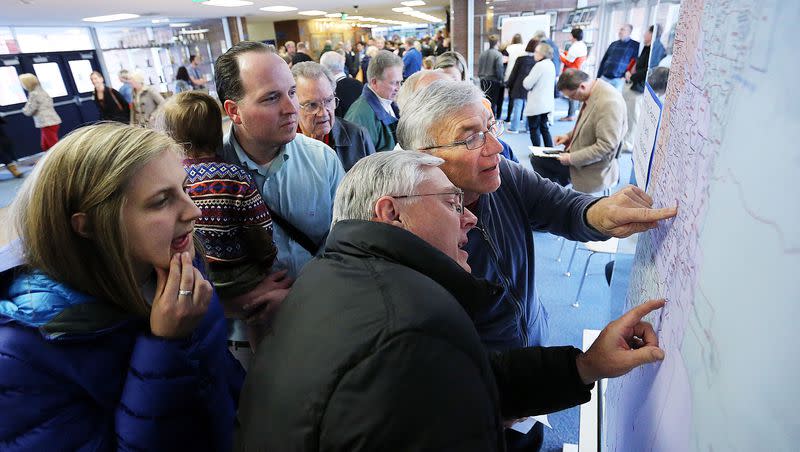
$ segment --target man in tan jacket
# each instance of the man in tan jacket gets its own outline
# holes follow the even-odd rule
[[[559,77],[557,87],[562,94],[570,99],[584,102],[573,130],[565,135],[560,135],[555,138],[555,144],[565,144],[566,152],[557,157],[562,165],[569,166],[571,179],[574,189],[586,193],[595,193],[600,192],[616,184],[619,178],[618,152],[627,127],[627,121],[625,101],[618,90],[603,80],[590,80],[589,75],[579,70],[567,69]]]

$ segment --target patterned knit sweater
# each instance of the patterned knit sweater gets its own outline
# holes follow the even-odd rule
[[[274,246],[270,243],[255,247],[243,241],[245,228],[261,227],[272,236],[272,221],[267,207],[259,193],[250,175],[240,166],[222,161],[219,157],[186,158],[183,163],[187,174],[186,191],[203,213],[195,224],[195,231],[203,243],[209,263],[229,264],[234,265],[248,260],[248,252],[268,246]]]

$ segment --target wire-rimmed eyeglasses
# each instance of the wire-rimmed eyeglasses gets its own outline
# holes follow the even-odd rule
[[[428,196],[451,195],[456,195],[456,202],[452,206],[453,210],[460,215],[463,213],[464,209],[464,193],[462,189],[454,188],[456,189],[444,192],[437,193],[415,194],[405,195],[391,196],[394,198],[399,199],[404,198],[419,197]]]
[[[486,134],[490,134],[496,138],[498,138],[505,132],[505,123],[501,120],[496,120],[489,124],[486,132],[479,132],[469,136],[465,140],[457,141],[448,144],[431,146],[420,148],[420,150],[427,150],[450,147],[465,146],[468,150],[472,150],[480,148],[485,144],[486,138]]]
[[[335,110],[339,103],[339,99],[336,97],[330,97],[321,101],[312,101],[300,104],[300,108],[307,114],[311,115],[315,115],[320,112],[320,110],[324,108],[326,109],[332,106]]]

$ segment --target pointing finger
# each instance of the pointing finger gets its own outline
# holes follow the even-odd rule
[[[644,208],[625,208],[619,209],[618,217],[616,221],[617,224],[652,222],[667,219],[677,215],[677,207],[671,207],[667,208],[656,209]]]
[[[666,302],[663,298],[656,300],[650,300],[632,308],[619,319],[622,325],[628,328],[633,328],[638,325],[643,317],[653,311],[663,307]]]

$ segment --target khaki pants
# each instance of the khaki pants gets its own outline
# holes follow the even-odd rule
[[[643,93],[641,93],[631,90],[631,85],[627,84],[623,89],[622,93],[626,104],[627,111],[628,129],[623,139],[622,150],[626,152],[631,152],[638,133],[638,120],[640,113]]]

